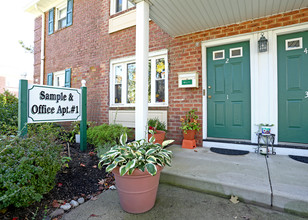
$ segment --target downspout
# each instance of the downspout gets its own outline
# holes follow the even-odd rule
[[[43,85],[44,79],[44,71],[45,61],[44,63],[45,57],[45,16],[44,12],[40,9],[39,8],[37,4],[35,4],[35,9],[41,13],[42,17],[42,22],[41,43],[41,58],[40,75],[40,85]]]

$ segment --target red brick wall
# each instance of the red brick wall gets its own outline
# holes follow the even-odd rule
[[[40,16],[36,18],[34,24],[35,28],[34,26],[34,72],[33,81],[39,83],[40,81],[40,77],[41,59],[41,49],[42,25],[42,16]]]
[[[88,0],[74,0],[74,6],[73,25],[55,32],[54,34],[48,36],[46,28],[45,69],[45,84],[46,82],[46,74],[68,68],[72,68],[72,87],[78,88],[82,79],[87,80],[88,94],[88,120],[100,123],[108,123],[109,97],[109,60],[113,59],[133,55],[135,54],[135,26],[112,34],[108,34],[109,6],[110,1]],[[150,51],[165,49],[169,50],[168,58],[169,62],[169,86],[168,135],[169,139],[175,139],[178,145],[182,138],[180,127],[180,118],[184,116],[185,112],[193,108],[197,108],[197,113],[200,117],[200,122],[202,122],[202,68],[201,42],[206,40],[224,37],[257,31],[304,22],[308,22],[308,8],[269,17],[204,31],[175,38],[172,38],[164,32],[154,23],[150,21]],[[199,74],[199,89],[178,89],[178,72],[185,72],[187,71],[197,71]],[[36,33],[40,31],[39,17],[35,23],[35,76],[39,75],[39,57],[36,52],[40,51],[40,36]],[[197,136],[198,142],[198,146],[201,146],[202,140],[202,130]],[[48,21],[46,13],[46,27]]]

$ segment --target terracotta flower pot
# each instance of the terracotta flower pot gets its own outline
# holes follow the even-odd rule
[[[154,143],[158,143],[162,145],[163,142],[165,137],[165,133],[166,133],[165,131],[157,130],[156,129],[156,133],[154,135],[155,139]],[[152,134],[148,134],[148,141],[152,136]]]
[[[196,132],[195,130],[187,130],[186,133],[187,131],[186,135],[184,131],[183,130],[183,135],[185,140],[193,140],[195,136]]]
[[[157,191],[159,183],[160,173],[163,168],[159,166],[155,166],[157,167],[157,173],[155,176],[151,176],[147,171],[143,172],[137,169],[130,175],[125,174],[124,176],[120,176],[119,171],[119,166],[112,171],[115,175],[116,185],[120,201],[121,206],[124,211],[131,213],[143,213],[150,210],[154,206],[156,198]]]

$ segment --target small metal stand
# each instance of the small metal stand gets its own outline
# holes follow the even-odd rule
[[[269,147],[271,147],[272,148],[271,153],[271,154],[275,155],[277,153],[274,151],[274,147],[273,147],[275,139],[275,134],[265,134],[267,135],[260,133],[255,134],[258,136],[258,147],[255,151],[256,153],[260,153],[260,148],[265,145],[266,147],[266,156],[268,156],[269,151]]]

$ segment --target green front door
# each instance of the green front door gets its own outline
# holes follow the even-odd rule
[[[308,31],[304,32],[278,36],[278,104],[278,140],[281,142],[308,143],[308,50]]]
[[[246,139],[250,140],[251,136],[250,85],[250,57],[249,42],[242,42],[233,44],[225,45],[209,48],[207,50],[207,120],[208,118],[207,131],[208,137],[238,139]]]

